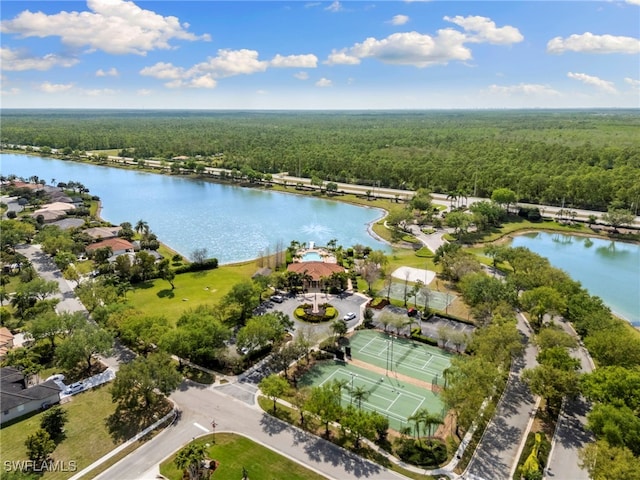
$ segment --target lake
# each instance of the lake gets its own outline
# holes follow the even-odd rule
[[[523,246],[540,255],[548,258],[552,265],[565,271],[574,279],[578,281],[593,295],[599,296],[617,315],[629,321],[636,326],[640,325],[640,245],[566,234],[539,232],[515,236],[511,243],[512,247]]]
[[[222,264],[244,261],[256,258],[268,248],[273,252],[278,243],[286,248],[294,240],[307,244],[312,241],[321,246],[335,238],[344,248],[359,244],[387,251],[389,246],[368,234],[368,225],[384,215],[383,210],[356,206],[340,202],[299,195],[260,190],[173,176],[141,172],[27,155],[1,154],[0,158],[2,175],[12,174],[27,178],[35,174],[49,183],[73,180],[83,183],[92,194],[100,197],[102,205],[101,217],[114,224],[129,222],[134,226],[139,219],[145,220],[161,241],[188,258],[196,248],[206,248],[208,256],[217,258]]]

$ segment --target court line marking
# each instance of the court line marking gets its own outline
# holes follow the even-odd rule
[[[417,412],[427,399],[426,396],[422,396],[409,392],[400,392],[400,394],[395,396],[396,398],[392,400],[388,397],[374,393],[370,396],[381,398],[387,401],[393,400],[390,405],[386,409],[375,405],[365,400],[360,403],[360,407],[370,411],[374,411],[383,414],[403,423],[409,423],[408,418]],[[412,400],[419,401],[418,405],[414,409],[411,415],[407,417],[391,411],[389,409],[402,395]],[[360,375],[358,379],[374,385],[378,385],[378,388],[382,387],[382,391],[394,391],[393,388],[384,383],[379,385],[380,381],[375,381],[368,377]],[[331,373],[328,377],[319,384],[320,386],[331,380],[339,374],[348,375],[350,380],[351,375],[350,371],[342,368],[338,368]],[[342,400],[351,402],[351,397],[346,393],[341,393]]]

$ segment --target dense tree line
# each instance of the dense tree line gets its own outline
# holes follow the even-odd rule
[[[497,188],[508,188],[516,192],[518,200],[603,210],[612,204],[635,210],[640,200],[640,141],[637,136],[640,118],[635,111],[447,112],[353,112],[312,113],[159,111],[155,112],[115,111],[78,111],[64,112],[3,110],[2,143],[58,148],[66,152],[115,149],[137,158],[170,159],[181,154],[209,165],[241,170],[250,169],[265,173],[287,172],[291,174],[330,182],[345,181],[388,187],[416,189],[423,188],[442,193],[454,192],[487,197]]]

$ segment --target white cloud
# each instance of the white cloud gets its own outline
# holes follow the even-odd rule
[[[524,38],[517,28],[511,26],[497,27],[495,23],[490,18],[479,16],[469,16],[465,17],[459,16],[451,17],[445,16],[444,19],[461,27],[468,32],[476,33],[468,36],[467,41],[471,42],[482,43],[487,42],[492,44],[505,45],[521,42]]]
[[[640,0],[626,0],[626,4],[627,3],[634,5],[639,5],[640,7]]]
[[[3,89],[0,90],[0,94],[4,96],[13,96],[18,95],[22,92],[21,91],[19,88],[14,87],[7,90]]]
[[[194,77],[186,86],[193,88],[206,88],[211,89],[217,87],[217,82],[211,74],[206,74],[198,77]]]
[[[140,96],[148,96],[152,94],[153,92],[152,90],[148,89],[140,89],[136,91],[136,94]]]
[[[260,89],[255,92],[259,95],[267,95],[268,93],[268,91],[266,90]]]
[[[246,49],[237,50],[220,49],[215,57],[209,57],[207,61],[196,64],[189,68],[178,67],[170,63],[160,62],[140,70],[140,75],[149,76],[163,80],[170,80],[164,85],[170,88],[190,87],[195,88],[215,88],[217,84],[216,79],[225,78],[238,75],[247,75],[266,71],[269,67],[280,68],[316,68],[318,58],[313,54],[283,56],[278,54],[270,61],[260,60],[258,51]]]
[[[331,65],[355,65],[360,63],[360,59],[353,55],[347,54],[347,49],[343,49],[339,51],[334,49],[327,59],[324,63]]]
[[[323,3],[319,2],[309,2],[304,5],[305,8],[312,8],[318,6],[319,6]]]
[[[613,83],[614,82],[607,81],[595,76],[587,75],[589,74],[569,72],[567,75],[569,78],[577,80],[605,91],[611,93],[615,93],[617,92]]]
[[[48,93],[59,93],[63,92],[68,91],[73,88],[74,85],[72,83],[68,84],[53,84],[49,82],[44,82],[37,87],[37,88],[43,92]]]
[[[96,76],[98,77],[102,77],[111,76],[116,77],[120,74],[119,73],[115,67],[112,67],[112,68],[108,70],[98,69],[96,72]]]
[[[13,50],[9,48],[0,48],[0,53],[1,67],[3,71],[18,71],[35,70],[46,71],[56,67],[70,67],[76,65],[79,61],[77,58],[63,57],[53,54],[48,54],[42,57],[33,57],[22,51]]]
[[[410,20],[408,16],[400,14],[399,15],[395,15],[389,22],[393,25],[403,25],[407,23]]]
[[[335,13],[343,10],[343,8],[341,4],[338,0],[335,0],[332,4],[325,8],[325,10]]]
[[[434,37],[416,32],[396,33],[380,40],[370,37],[363,42],[343,51],[332,53],[327,63],[348,63],[352,64],[359,63],[359,59],[366,58],[375,58],[384,63],[403,65],[411,65],[421,68],[438,64],[443,65],[453,60],[465,61],[471,59],[471,51],[463,45],[464,35],[452,29],[438,30],[438,35]],[[338,58],[342,62],[336,62]]]
[[[314,84],[318,87],[330,87],[333,85],[332,81],[328,79],[323,77]]]
[[[437,65],[445,65],[452,61],[460,61],[465,62],[472,59],[472,52],[464,43],[475,43],[486,42],[494,44],[509,44],[519,42],[524,38],[516,28],[508,26],[498,28],[491,19],[484,17],[459,17],[444,17],[444,19],[462,27],[467,32],[474,32],[470,34],[461,32],[452,28],[439,29],[435,35],[423,34],[415,31],[399,33],[395,33],[383,39],[378,39],[371,37],[350,47],[332,51],[325,63],[330,65],[343,64],[358,64],[362,58],[375,58],[383,63],[403,65],[411,65],[421,68]]]
[[[162,79],[177,79],[181,78],[184,74],[184,70],[180,67],[176,67],[169,63],[159,62],[152,66],[143,68],[140,72],[141,75],[147,76],[151,76],[155,78]]]
[[[632,54],[640,53],[640,39],[622,36],[604,35],[595,35],[589,32],[580,35],[574,34],[564,40],[562,37],[556,37],[550,40],[547,45],[547,52],[554,54],[561,54],[567,51],[571,51],[583,53],[609,54],[613,53]]]
[[[306,80],[309,78],[309,74],[308,73],[304,71],[302,71],[295,73],[293,76],[298,79],[301,80]]]
[[[277,54],[269,63],[271,67],[286,68],[316,68],[318,59],[314,54],[299,55],[294,55],[284,56]]]
[[[209,57],[207,61],[193,66],[187,71],[187,75],[195,75],[199,73],[210,73],[216,78],[221,78],[244,74],[246,75],[265,71],[268,67],[269,63],[258,59],[259,54],[256,50],[242,49],[239,50],[219,49],[216,57]]]
[[[543,95],[548,96],[555,96],[560,94],[559,92],[549,86],[537,84],[527,84],[521,83],[517,85],[503,86],[494,84],[489,86],[489,93],[498,94],[510,96],[514,95],[537,96]]]
[[[108,89],[90,89],[86,90],[83,90],[81,93],[88,96],[98,97],[107,96],[112,96],[118,94],[118,90]]]
[[[0,30],[4,33],[20,34],[21,38],[59,36],[64,45],[76,48],[88,47],[92,50],[100,50],[113,54],[132,54],[145,55],[150,50],[172,48],[169,42],[174,39],[191,41],[202,40],[211,40],[209,35],[197,36],[187,31],[189,24],[180,24],[179,19],[173,16],[163,16],[149,10],[142,9],[132,2],[121,0],[88,0],[87,5],[90,11],[64,11],[51,15],[40,12],[23,11],[12,20],[5,20],[0,23]]]
[[[625,83],[626,83],[636,88],[640,88],[640,80],[631,78],[629,77],[625,77],[624,79]]]

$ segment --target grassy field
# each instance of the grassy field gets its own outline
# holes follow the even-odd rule
[[[86,467],[116,447],[120,442],[115,441],[110,434],[106,422],[107,418],[115,412],[115,404],[111,403],[110,386],[105,386],[73,396],[71,401],[61,406],[68,412],[68,422],[65,427],[66,438],[60,442],[52,455],[52,460],[75,461],[79,471]],[[42,413],[38,413],[21,421],[2,428],[0,432],[0,443],[3,461],[24,460],[28,459],[25,444],[26,438],[40,428]],[[52,480],[70,478],[75,472],[48,472],[43,475],[43,480]]]
[[[222,266],[216,269],[203,272],[191,272],[177,275],[174,281],[176,289],[172,290],[168,282],[164,280],[158,279],[136,286],[133,291],[128,293],[128,303],[150,315],[161,315],[174,320],[178,318],[184,311],[202,304],[215,304],[237,283],[248,280],[258,267],[254,262],[246,262],[246,263]]]
[[[211,477],[217,480],[238,480],[242,478],[243,467],[247,471],[249,480],[320,480],[326,478],[288,459],[265,447],[256,443],[245,437],[229,433],[217,433],[214,440],[214,435],[208,435],[197,440],[195,442],[209,444],[207,452],[209,457],[220,462],[218,467]],[[161,464],[160,473],[170,480],[182,480],[182,474],[174,464],[174,455]]]

